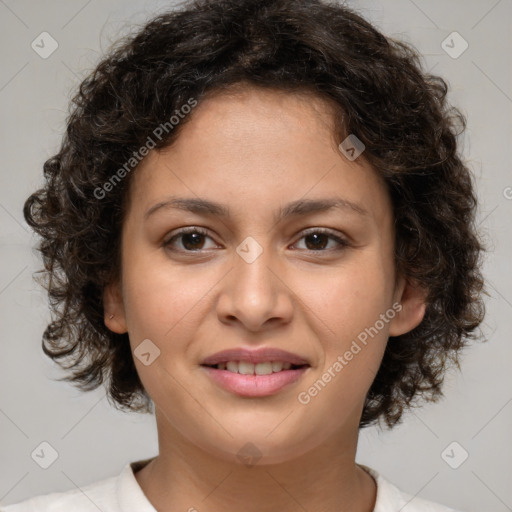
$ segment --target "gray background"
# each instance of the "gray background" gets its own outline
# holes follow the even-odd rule
[[[173,4],[165,1],[77,0],[49,0],[45,2],[0,0],[0,34],[3,51],[0,70],[1,150],[0,225],[0,342],[0,504],[10,504],[34,495],[80,487],[118,473],[125,463],[155,455],[158,450],[154,417],[121,413],[108,406],[103,389],[84,394],[67,384],[53,380],[63,374],[40,350],[41,335],[49,318],[45,296],[30,276],[41,265],[31,246],[36,242],[21,214],[23,200],[42,183],[42,163],[57,150],[64,128],[71,91],[113,41],[129,29]],[[512,88],[511,65],[512,0],[398,0],[348,2],[387,34],[414,43],[424,55],[425,67],[446,78],[450,86],[449,99],[468,116],[468,128],[464,138],[464,153],[477,178],[480,201],[479,222],[489,245],[484,268],[488,286],[487,315],[483,329],[490,342],[476,344],[464,353],[461,373],[452,371],[445,381],[445,399],[436,404],[428,404],[407,414],[404,423],[391,432],[372,427],[361,432],[357,461],[372,467],[407,492],[470,512],[512,511],[512,386],[510,329],[512,313],[511,228],[507,221],[512,214],[511,133]],[[45,440],[58,452],[58,459],[47,469],[40,468],[30,455]],[[58,42],[58,49],[44,60],[30,46],[44,30]],[[451,58],[440,45],[455,30],[470,46],[457,58]],[[465,450],[470,455],[461,465]],[[459,444],[444,451],[454,441]],[[461,48],[455,40],[454,50]]]

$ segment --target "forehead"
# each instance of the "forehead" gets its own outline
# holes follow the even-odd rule
[[[338,148],[339,143],[332,104],[309,93],[294,93],[250,87],[245,87],[210,94],[200,102],[180,129],[176,138],[170,146],[159,151],[152,150],[135,171],[131,186],[132,208],[145,211],[169,196],[210,198],[214,202],[228,205],[230,212],[241,213],[250,205],[255,212],[262,208],[276,208],[295,200],[340,196],[345,200],[354,204],[364,203],[372,216],[378,218],[389,214],[390,203],[384,181],[362,157],[350,162]]]

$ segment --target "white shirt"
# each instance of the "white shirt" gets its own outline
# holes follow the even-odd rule
[[[96,512],[100,511],[105,512],[157,512],[144,494],[135,477],[134,473],[152,459],[147,459],[126,464],[118,476],[108,478],[77,489],[62,492],[58,492],[37,496],[16,504],[0,507],[0,512]],[[377,494],[374,512],[458,512],[453,509],[436,503],[418,498],[403,492],[382,477],[377,471],[362,464],[357,464],[373,477],[377,485]]]

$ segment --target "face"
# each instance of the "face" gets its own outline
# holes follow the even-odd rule
[[[131,198],[122,233],[122,282],[108,286],[105,292],[105,323],[116,333],[128,332],[132,351],[146,356],[133,358],[142,383],[156,405],[159,431],[226,460],[236,461],[249,443],[268,464],[288,460],[357,429],[367,391],[375,377],[389,336],[408,332],[421,321],[425,308],[418,292],[395,273],[392,205],[382,179],[364,160],[364,153],[352,162],[337,148],[329,106],[316,98],[249,88],[230,95],[221,92],[199,103],[173,145],[160,152],[151,151],[135,171],[131,185]],[[209,357],[230,349],[274,349],[289,352],[305,362],[305,366],[261,376],[237,375],[230,371],[202,366]],[[281,359],[277,353],[263,355],[269,362]],[[251,366],[241,365],[239,371],[253,373]],[[269,366],[264,363],[257,371],[268,372]],[[219,208],[206,207],[204,202],[215,203]],[[322,202],[335,204],[328,209]]]

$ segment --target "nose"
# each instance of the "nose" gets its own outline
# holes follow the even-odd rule
[[[248,331],[255,332],[273,329],[280,325],[289,323],[293,315],[293,292],[284,275],[283,266],[276,258],[269,249],[265,249],[254,261],[248,262],[237,253],[234,254],[233,268],[223,281],[223,286],[217,304],[217,314],[220,321],[229,324],[239,323]]]

